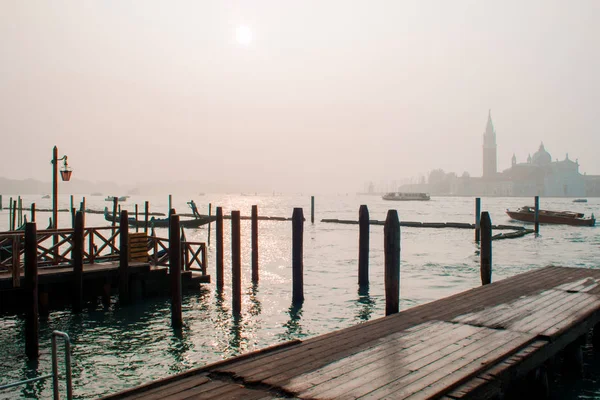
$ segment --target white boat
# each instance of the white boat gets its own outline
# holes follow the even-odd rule
[[[382,200],[403,201],[426,201],[430,200],[430,196],[426,193],[421,193],[399,192],[390,192],[382,196]]]

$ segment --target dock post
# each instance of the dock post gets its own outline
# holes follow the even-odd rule
[[[75,215],[76,209],[72,207],[70,211],[71,211],[72,224],[72,228],[74,228],[75,224]]]
[[[149,211],[149,202],[147,201],[145,201],[145,224],[144,231],[147,235],[148,231]]]
[[[123,304],[127,304],[129,301],[129,280],[128,267],[129,259],[128,261],[129,249],[128,222],[128,213],[126,209],[121,212],[120,219],[119,234],[120,238],[119,261],[119,301]]]
[[[84,226],[83,213],[79,210],[75,216],[75,221],[73,235],[72,264],[73,266],[73,311],[77,313],[81,312],[83,308],[83,275],[84,231]]]
[[[38,296],[38,276],[37,253],[37,231],[35,223],[31,222],[26,224],[24,241],[25,249],[25,278],[27,291],[29,291],[26,320],[26,355],[30,360],[38,358],[39,354],[39,335]]]
[[[9,199],[8,207],[9,211],[9,214],[8,229],[10,232],[12,225],[12,207],[13,201],[11,196]]]
[[[253,205],[251,212],[251,237],[252,271],[252,283],[258,283],[259,279],[258,251],[258,214],[257,205]]]
[[[222,290],[224,285],[223,272],[224,267],[223,254],[223,218],[222,207],[217,207],[216,210],[216,241],[217,239],[216,248],[216,282],[217,290],[220,291]]]
[[[173,214],[169,218],[169,270],[171,281],[171,320],[173,328],[181,328],[183,324],[182,315],[182,298],[181,267],[181,247],[180,224],[179,215]]]
[[[400,281],[400,224],[397,210],[388,210],[384,228],[384,244],[385,266],[385,288],[386,310],[386,316],[399,312]]]
[[[480,272],[482,285],[486,285],[491,283],[492,277],[492,224],[488,211],[481,212],[481,234],[480,257]]]
[[[13,200],[12,222],[11,230],[14,231],[16,230],[17,222],[17,199]]]
[[[535,231],[536,237],[539,233],[539,196],[535,196],[534,200],[535,202],[535,210],[534,219],[535,227]]]
[[[169,194],[168,201],[168,211],[172,210],[172,196],[173,195]]]
[[[208,246],[210,246],[211,240],[211,221],[212,205],[213,204],[209,203],[208,212],[209,219],[208,226],[208,238],[207,243],[208,241]]]
[[[113,196],[113,212],[112,216],[113,216],[112,222],[112,226],[113,228],[111,232],[114,237],[117,217],[117,212],[118,200],[117,196]],[[113,237],[112,245],[114,248],[115,243],[114,239]],[[112,247],[111,250],[111,254],[114,254],[114,251]]]
[[[480,241],[480,226],[481,206],[481,198],[477,197],[475,200],[475,240],[478,244]]]
[[[2,196],[0,193],[0,211],[4,210],[3,209],[3,203]]]
[[[303,285],[303,239],[304,223],[303,208],[294,208],[292,218],[292,277],[293,283],[292,304],[297,306],[302,304],[304,300]]]
[[[18,227],[21,227],[23,223],[23,210],[22,203],[22,199],[19,195],[18,200]]]
[[[31,205],[31,222],[35,222],[36,216],[36,205],[37,204],[33,203]]]
[[[361,205],[359,209],[359,248],[358,283],[361,287],[369,285],[369,256],[370,228],[369,213],[367,205]]]
[[[70,210],[73,210],[74,208],[74,196],[72,195],[70,195]]]
[[[238,315],[241,311],[241,262],[240,217],[240,211],[231,211],[231,243],[232,265],[232,310],[235,315]]]
[[[315,196],[311,196],[311,223],[314,224],[314,223],[315,217],[314,219],[315,213]]]

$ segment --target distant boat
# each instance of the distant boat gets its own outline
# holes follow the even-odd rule
[[[420,193],[398,192],[390,192],[382,196],[382,200],[401,201],[426,201],[430,200],[430,196],[426,193]]]
[[[573,202],[578,203],[587,203],[587,199],[574,199]]]
[[[90,194],[92,195],[90,196],[102,196],[103,194],[99,192],[95,192]]]
[[[583,213],[579,213],[568,211],[559,211],[539,210],[538,219],[540,223],[569,225],[578,226],[595,226],[595,219],[593,213],[591,217],[585,218]],[[535,222],[535,209],[529,206],[525,206],[513,211],[506,209],[506,213],[513,219],[526,222]]]
[[[120,196],[122,197],[118,197],[118,201],[121,202],[125,202],[131,196]],[[105,201],[114,201],[115,197],[116,196],[107,196],[105,199]]]
[[[44,195],[43,197],[42,195],[42,199],[48,199],[52,196],[48,195]]]
[[[187,228],[197,228],[208,223],[216,220],[216,216],[211,217],[205,216],[201,216],[203,217],[192,219],[180,219],[180,227]],[[148,222],[149,226],[153,226],[157,228],[169,228],[169,217],[160,219],[153,217]],[[128,218],[128,222],[129,226],[136,227],[145,227],[145,219],[137,220],[133,217],[134,218]],[[105,207],[104,214],[106,221],[113,222],[113,214],[108,211],[108,208]],[[116,217],[116,222],[119,223],[120,218]]]

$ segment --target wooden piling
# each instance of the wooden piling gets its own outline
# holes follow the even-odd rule
[[[148,231],[149,215],[149,202],[147,201],[145,201],[145,218],[144,227],[144,231],[147,235]]]
[[[311,196],[311,223],[314,224],[315,216],[315,196]]]
[[[172,210],[172,196],[173,195],[169,194],[168,199],[168,211]]]
[[[292,302],[294,305],[298,305],[302,304],[304,300],[303,285],[303,237],[304,223],[303,208],[294,208],[292,218],[292,281]]]
[[[115,229],[117,218],[117,214],[118,200],[117,196],[114,196],[113,199],[112,227],[113,227],[112,232],[113,237],[115,233]],[[112,243],[113,247],[115,244],[114,238],[112,242]],[[114,252],[112,248],[111,249],[111,254],[115,253]]]
[[[181,248],[180,225],[179,215],[171,214],[169,218],[169,267],[171,295],[171,317],[172,327],[177,328],[181,328],[183,325],[182,314],[182,298],[181,267]]]
[[[240,221],[240,211],[231,211],[231,243],[232,265],[232,310],[234,314],[239,314],[241,311],[241,244]]]
[[[13,200],[12,222],[11,229],[12,231],[16,230],[17,224],[17,200]]]
[[[128,213],[127,210],[123,210],[120,215],[119,238],[120,236],[119,261],[119,302],[126,305],[129,301],[129,280],[128,267],[129,261],[128,257],[129,253],[128,217]]]
[[[535,204],[535,211],[534,218],[535,228],[534,228],[536,236],[538,233],[539,235],[539,196],[535,196],[534,200]]]
[[[1,193],[0,195],[0,211],[4,210],[3,209],[3,201]]]
[[[486,285],[491,283],[492,271],[492,224],[488,211],[481,212],[481,234],[480,257],[480,272],[482,285]]]
[[[75,224],[75,216],[76,210],[73,206],[70,211],[71,211],[72,228],[74,228]]]
[[[139,232],[138,219],[138,205],[136,202],[135,207],[135,213],[136,229],[136,233]]]
[[[37,204],[33,203],[31,205],[31,222],[35,222],[36,218],[36,205]]]
[[[19,195],[18,200],[18,227],[21,227],[23,224],[23,210],[22,203],[22,199]]]
[[[38,296],[38,276],[37,253],[37,233],[36,224],[32,222],[26,224],[25,231],[25,259],[24,261],[26,289],[28,293],[28,304],[27,308],[25,333],[26,339],[26,355],[30,360],[39,358],[39,335]]]
[[[208,241],[208,246],[210,246],[211,240],[211,219],[212,205],[213,204],[209,203],[208,214],[209,218],[208,227],[208,238],[207,243]]]
[[[478,196],[475,200],[475,241],[478,243],[480,240],[480,225],[481,205],[481,200]]]
[[[400,224],[398,214],[396,210],[388,210],[384,228],[384,245],[385,267],[385,288],[386,310],[386,316],[399,312],[400,281]]]
[[[369,212],[367,205],[361,205],[359,209],[359,254],[358,277],[358,284],[361,286],[365,286],[369,284],[369,252],[370,230]]]
[[[73,311],[76,313],[81,312],[83,308],[83,275],[84,231],[84,227],[83,212],[77,211],[75,217],[73,240],[72,258],[73,272]]]
[[[257,205],[253,205],[251,212],[251,237],[252,277],[252,283],[258,283],[259,279],[259,268],[258,259],[259,261],[258,252],[258,214]]]
[[[216,210],[216,241],[217,239],[216,248],[216,282],[217,290],[222,290],[224,285],[223,270],[224,272],[223,239],[223,216],[222,207],[217,207]]]

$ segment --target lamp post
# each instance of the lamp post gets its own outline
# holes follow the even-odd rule
[[[63,168],[60,172],[63,181],[69,181],[72,173],[72,171],[68,166],[67,159],[66,155],[58,159],[58,150],[57,146],[54,146],[53,151],[53,158],[51,162],[53,166],[53,218],[52,225],[54,229],[58,229],[58,161],[64,161]]]

